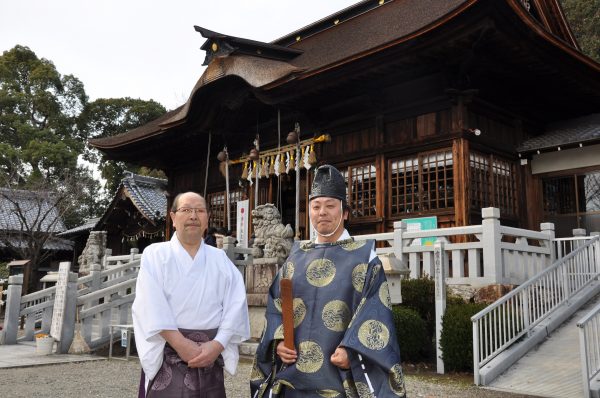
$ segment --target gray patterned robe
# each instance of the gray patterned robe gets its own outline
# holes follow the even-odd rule
[[[267,324],[257,351],[251,378],[252,397],[306,397],[405,397],[405,391],[399,351],[390,303],[388,287],[383,268],[378,258],[369,261],[375,241],[356,241],[348,239],[332,243],[296,242],[289,257],[270,288],[266,314]],[[295,364],[284,367],[275,351],[276,345],[283,337],[279,283],[281,277],[292,279],[295,335],[294,339],[298,357]],[[346,347],[351,363],[350,370],[342,370],[331,364],[330,357],[338,346]]]

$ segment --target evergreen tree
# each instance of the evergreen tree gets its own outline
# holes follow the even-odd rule
[[[600,63],[600,0],[560,0],[569,24],[581,48],[582,52]]]

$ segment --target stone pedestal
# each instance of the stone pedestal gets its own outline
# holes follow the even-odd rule
[[[246,270],[246,279],[247,299],[249,310],[250,325],[251,337],[255,339],[260,339],[265,323],[265,314],[267,302],[268,291],[278,271],[279,266],[279,262],[277,258],[259,258],[254,260],[253,264],[248,266]]]

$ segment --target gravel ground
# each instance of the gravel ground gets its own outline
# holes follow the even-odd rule
[[[137,387],[139,382],[140,368],[139,363],[135,360],[127,362],[113,360],[63,364],[24,368],[0,369],[0,397],[7,398],[70,398],[93,397],[103,398],[124,397],[137,397]],[[460,398],[481,397],[515,398],[526,396],[481,389],[472,385],[472,376],[463,374],[438,376],[432,373],[406,374],[406,384],[409,397],[433,398],[438,397]],[[248,361],[241,361],[236,377],[226,376],[227,398],[244,398],[249,396],[248,382],[252,364]]]

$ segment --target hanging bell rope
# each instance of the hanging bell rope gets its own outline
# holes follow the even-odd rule
[[[211,142],[212,132],[209,131],[208,144],[207,154],[206,163],[206,168],[205,179],[204,184],[203,197],[206,198],[207,186],[208,175],[209,169],[210,152],[211,146]]]

